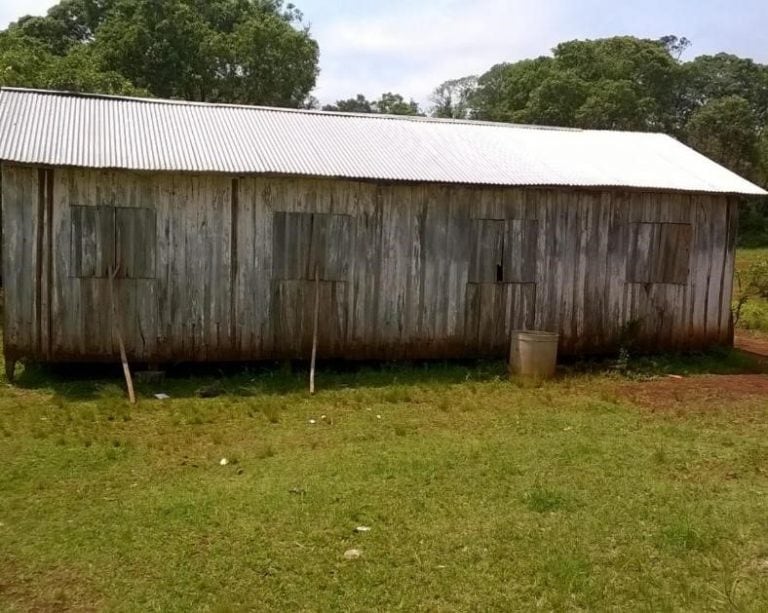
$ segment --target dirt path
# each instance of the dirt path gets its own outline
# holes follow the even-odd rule
[[[695,406],[699,408],[708,408],[739,401],[764,400],[768,408],[768,375],[756,374],[744,374],[742,375],[703,375],[677,378],[669,377],[656,380],[619,385],[618,393],[636,404],[653,409],[671,409],[687,406]]]
[[[744,331],[737,331],[735,336],[734,345],[737,349],[768,359],[768,335],[764,334],[752,333]]]

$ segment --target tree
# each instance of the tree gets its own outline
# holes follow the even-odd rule
[[[381,95],[379,100],[372,104],[376,112],[384,114],[397,115],[422,115],[419,105],[412,99],[406,102],[402,95],[388,92]]]
[[[576,118],[580,108],[586,100],[589,93],[588,84],[576,75],[566,72],[558,72],[543,80],[539,86],[531,93],[526,107],[519,112],[518,117],[525,123],[564,126],[576,126]]]
[[[46,16],[24,16],[9,27],[9,31],[14,31],[43,45],[47,50],[55,55],[63,55],[77,45],[91,41],[96,30],[103,20],[107,12],[114,4],[114,0],[63,0],[50,8]]]
[[[721,53],[714,55],[699,56],[692,61],[683,65],[684,74],[682,114],[685,120],[698,108],[705,105],[710,101],[731,96],[738,96],[747,101],[760,122],[764,125],[768,120],[768,66],[758,64],[750,59],[740,58],[730,54]]]
[[[375,112],[372,103],[362,94],[357,94],[356,97],[343,100],[338,100],[335,104],[322,106],[324,111],[346,112],[355,113],[371,113]]]
[[[434,106],[431,111],[431,115],[435,117],[458,119],[466,119],[472,116],[472,98],[477,86],[478,77],[473,75],[444,82],[433,91],[431,99]]]
[[[236,102],[299,107],[314,86],[317,74],[318,47],[306,28],[295,22],[296,12],[281,12],[282,2],[267,3],[251,1],[206,3],[201,0],[120,0],[97,31],[94,43],[107,64],[114,67],[136,84],[159,96],[197,100]]]
[[[6,84],[45,86],[57,83],[68,88],[114,93],[130,89],[150,95],[196,100],[262,104],[297,107],[305,104],[317,78],[318,48],[296,7],[279,0],[62,0],[43,17],[25,17],[10,26],[0,37],[7,37],[5,62],[13,68],[0,77]]]
[[[575,124],[585,128],[600,128],[616,130],[635,130],[644,128],[654,103],[652,99],[638,95],[631,82],[624,80],[607,80],[601,85],[591,88],[587,96],[575,113]]]
[[[362,94],[357,94],[356,97],[343,100],[337,100],[336,104],[323,106],[323,110],[328,111],[359,113],[371,113],[401,115],[420,115],[422,114],[418,104],[413,100],[406,102],[402,95],[390,93],[383,93],[378,101],[370,101]]]
[[[670,55],[679,61],[684,53],[692,44],[688,38],[684,37],[678,37],[674,35],[667,35],[662,37],[658,40],[664,47]]]
[[[98,61],[94,60],[94,52],[88,45],[82,45],[75,48],[65,56],[55,56],[49,67],[43,88],[64,91],[97,92],[106,94],[121,95],[147,96],[147,91],[136,87],[119,72],[100,69]]]
[[[137,85],[161,97],[177,97],[195,100],[206,100],[206,87],[210,81],[205,47],[210,44],[213,35],[200,15],[191,4],[182,0],[126,0],[118,3],[97,31],[93,43],[106,64],[113,67]]]
[[[100,70],[98,61],[94,61],[92,49],[88,46],[77,47],[66,55],[60,56],[50,53],[47,47],[39,41],[25,37],[18,31],[0,32],[0,85],[74,91],[100,92],[110,94],[145,95],[146,93],[136,88],[123,76],[117,72]]]
[[[474,113],[480,119],[610,129],[659,130],[674,131],[676,118],[674,102],[680,77],[679,63],[670,53],[670,48],[679,48],[682,40],[670,36],[666,42],[624,37],[606,39],[563,42],[555,48],[552,56],[494,66],[478,79],[478,87],[472,98]]]
[[[219,35],[218,39],[225,49],[219,58],[213,57],[213,63],[219,68],[219,72],[214,72],[210,91],[214,99],[224,99],[237,102],[265,104],[277,106],[300,106],[314,87],[318,73],[318,63],[319,49],[316,42],[310,38],[307,29],[297,30],[281,16],[273,13],[249,17],[237,25],[227,41],[225,36]],[[220,63],[223,58],[229,59],[225,67]]]
[[[686,126],[687,141],[692,146],[709,157],[745,177],[756,178],[758,173],[760,140],[758,134],[758,125],[756,117],[747,100],[739,96],[728,96],[709,101],[693,112]]]
[[[43,86],[47,67],[53,60],[51,55],[42,44],[27,39],[15,32],[2,32],[0,36],[0,85],[7,86],[18,86],[38,88]]]
[[[524,114],[532,93],[542,82],[553,74],[555,67],[554,58],[540,57],[541,58],[523,60],[519,62],[497,64],[478,78],[477,88],[471,96],[472,114],[475,118],[489,121],[512,122],[526,121]]]

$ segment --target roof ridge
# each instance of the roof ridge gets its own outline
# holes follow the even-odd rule
[[[163,105],[186,106],[209,108],[223,108],[277,112],[338,117],[352,117],[373,120],[409,121],[419,123],[442,123],[452,125],[465,125],[538,130],[547,131],[582,132],[588,131],[603,132],[617,132],[609,130],[588,130],[572,127],[552,126],[467,119],[443,118],[425,116],[372,113],[360,113],[344,111],[328,111],[317,109],[299,109],[283,107],[183,100],[98,93],[2,86],[0,90],[19,93],[90,99],[101,99]]]

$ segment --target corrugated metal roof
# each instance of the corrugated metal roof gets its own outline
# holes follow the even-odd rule
[[[765,195],[765,191],[668,136],[659,134],[546,128],[479,122],[308,111],[75,94],[4,88],[0,94],[0,159],[19,163],[161,171],[221,172],[238,174],[269,173],[387,180],[496,185],[622,187]]]

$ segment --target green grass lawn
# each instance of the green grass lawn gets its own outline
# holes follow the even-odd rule
[[[757,297],[751,297],[741,309],[741,315],[737,323],[737,327],[758,332],[768,332],[768,300]],[[756,262],[768,260],[768,248],[739,248],[736,253],[736,269],[737,273],[734,285],[734,304],[742,290],[739,285],[739,272],[743,274]]]
[[[624,374],[570,367],[558,380],[540,385],[507,381],[502,364],[438,365],[320,372],[316,397],[305,394],[305,375],[268,370],[217,377],[223,395],[201,400],[193,392],[213,378],[177,378],[141,389],[140,404],[128,407],[116,379],[85,383],[34,370],[23,373],[16,388],[1,383],[0,397],[0,610],[230,611],[241,610],[309,611],[418,610],[428,611],[553,610],[768,610],[768,406],[764,398],[711,398],[690,402],[685,395],[662,393],[652,408],[631,404],[622,389],[656,384],[639,382],[647,373],[756,370],[748,359],[723,353],[683,360],[643,361]],[[363,551],[359,560],[346,561],[343,554],[354,547]],[[171,400],[152,400],[154,390],[170,393]],[[370,533],[355,533],[356,526],[370,526]],[[680,382],[696,389],[699,378]]]

